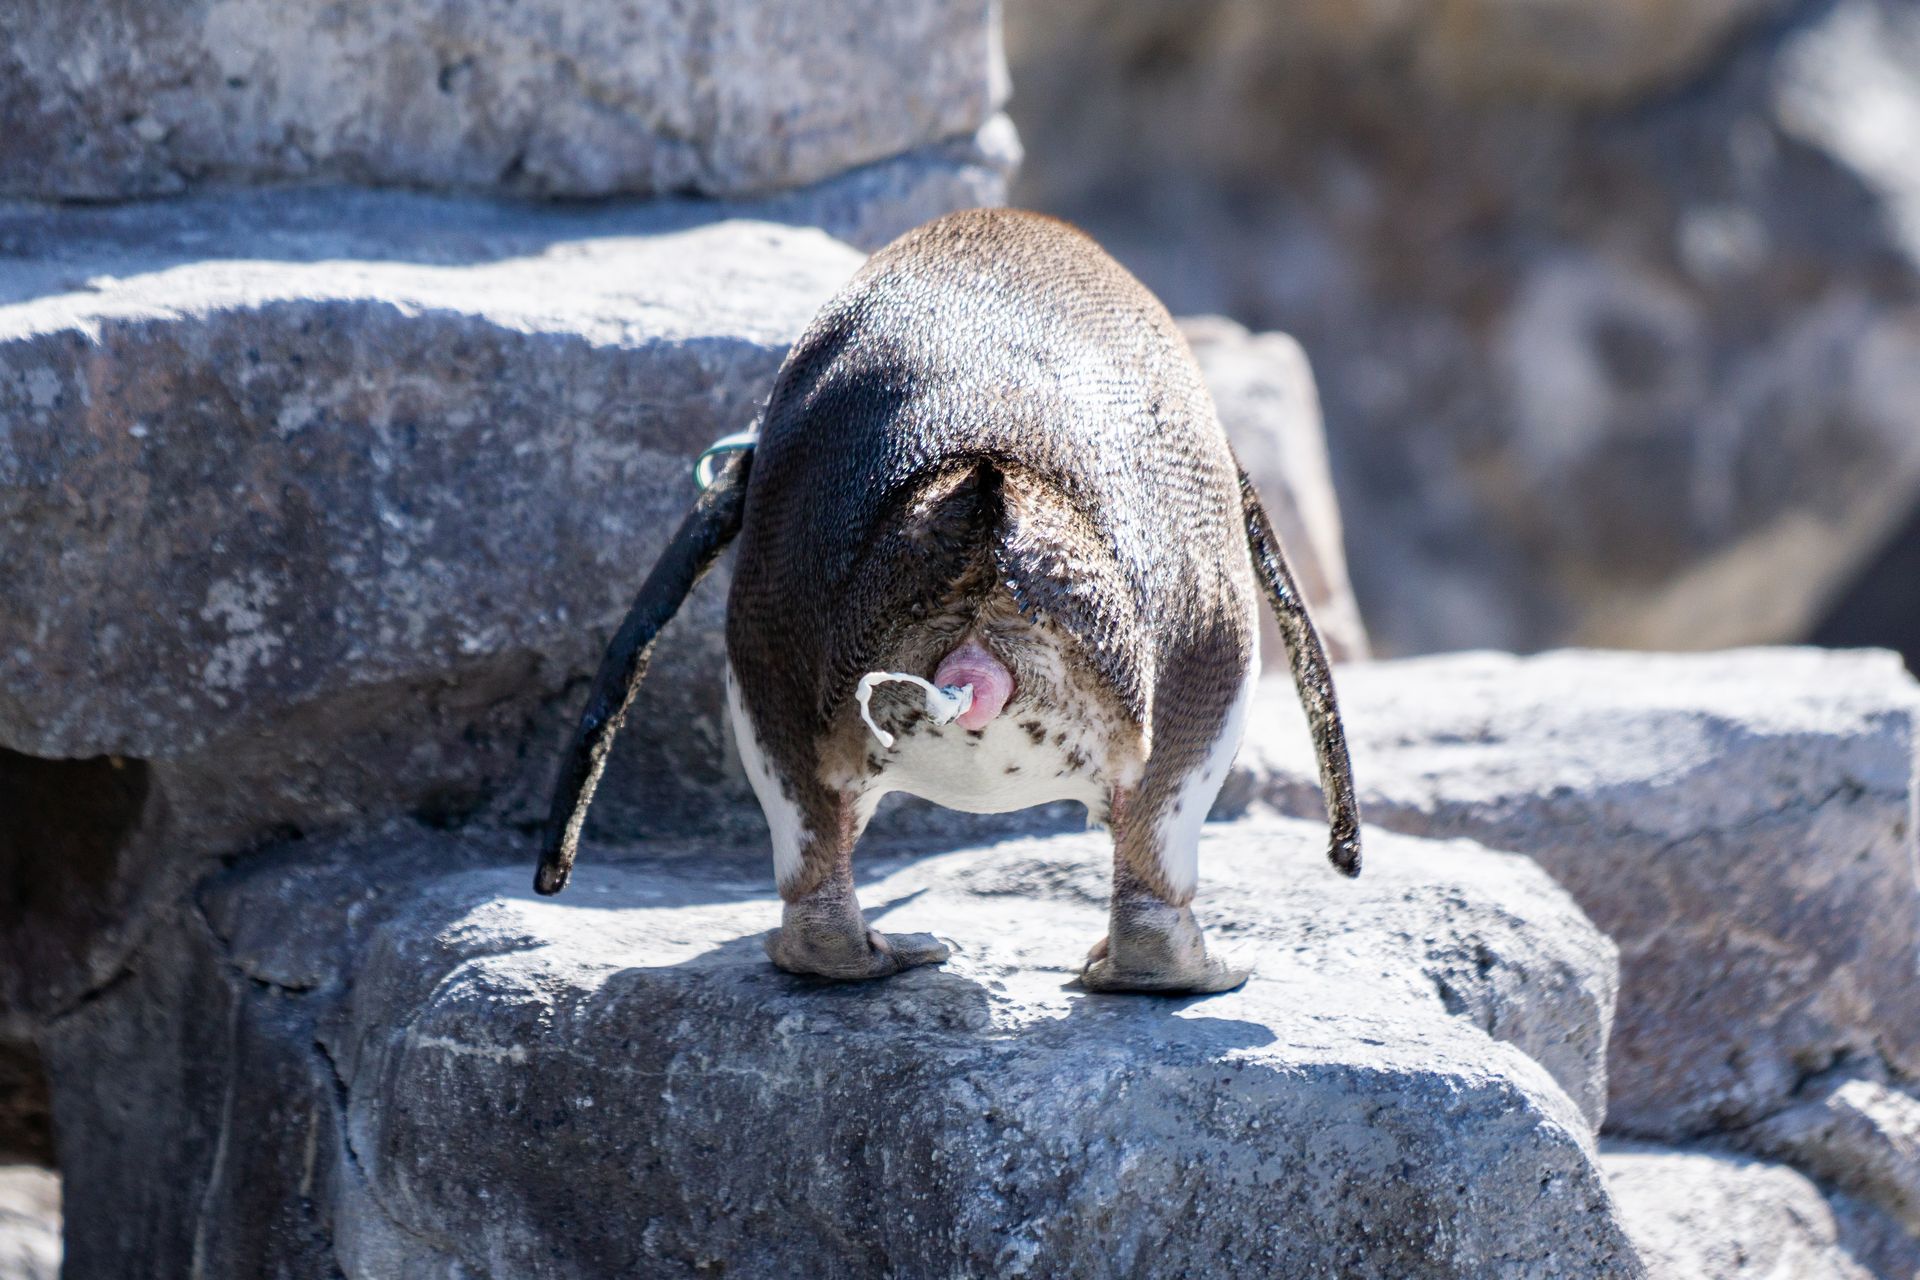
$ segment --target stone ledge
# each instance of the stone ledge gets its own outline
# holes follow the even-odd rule
[[[1792,1168],[1710,1148],[1665,1148],[1645,1144],[1608,1142],[1601,1156],[1620,1219],[1646,1262],[1651,1280],[1743,1280],[1748,1277],[1804,1277],[1821,1280],[1907,1280],[1920,1270],[1920,1246],[1884,1215],[1843,1195],[1823,1189]]]
[[[1258,1268],[1283,1275],[1636,1276],[1641,1271],[1611,1214],[1583,1114],[1529,1051],[1595,1098],[1612,952],[1557,889],[1521,858],[1382,835],[1358,884],[1321,867],[1317,826],[1285,822],[1208,829],[1203,898],[1216,943],[1254,961],[1258,976],[1243,991],[1201,1001],[1081,995],[1066,980],[1104,924],[1106,839],[1071,835],[916,857],[878,853],[863,862],[863,898],[887,928],[932,928],[957,942],[954,962],[870,987],[827,987],[772,970],[758,940],[778,914],[765,871],[691,847],[617,859],[591,848],[567,897],[535,899],[522,849],[399,831],[361,843],[252,858],[201,891],[198,907],[116,988],[55,1024],[50,1035],[73,1216],[69,1280],[113,1274],[135,1247],[161,1262],[186,1249],[223,1274],[336,1265],[348,1276],[488,1274],[598,1276],[720,1265],[739,1273],[1095,1275]]]
[[[0,518],[11,556],[0,597],[0,787],[25,796],[7,816],[16,838],[102,830],[84,849],[47,849],[21,873],[50,905],[3,940],[0,1017],[60,1009],[112,972],[144,910],[196,875],[195,860],[291,831],[323,830],[411,812],[458,822],[484,807],[531,817],[567,729],[567,703],[695,494],[689,463],[705,444],[752,421],[789,344],[862,259],[819,231],[758,222],[693,223],[675,211],[571,216],[470,202],[340,193],[277,204],[261,196],[193,202],[143,236],[130,211],[28,212],[7,223],[7,243],[39,269],[7,278],[17,294],[0,313]],[[634,798],[669,828],[729,785],[717,669],[724,582],[700,590],[661,648],[639,715],[677,731],[630,737],[622,761]]]
[[[1368,823],[1426,836],[1464,836],[1533,856],[1622,948],[1622,993],[1610,1054],[1609,1127],[1631,1136],[1678,1138],[1751,1123],[1788,1105],[1806,1078],[1848,1059],[1876,1062],[1908,1082],[1920,1077],[1920,885],[1916,885],[1915,768],[1920,691],[1891,653],[1774,649],[1685,656],[1568,651],[1527,658],[1484,653],[1346,666],[1337,677]],[[1320,809],[1304,730],[1290,690],[1271,681],[1255,711],[1231,793],[1303,814]]]
[[[793,3],[628,3],[484,0],[458,5],[406,0],[341,13],[319,0],[192,0],[158,9],[137,0],[114,0],[77,15],[60,6],[18,6],[0,18],[0,116],[12,125],[0,145],[0,193],[41,199],[105,200],[175,194],[213,184],[325,181],[576,197],[688,193],[734,196],[800,186],[980,129],[1008,96],[995,0],[857,0],[827,8]]]

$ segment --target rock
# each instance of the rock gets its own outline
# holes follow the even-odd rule
[[[1338,679],[1366,821],[1374,828],[1470,838],[1535,857],[1621,947],[1623,988],[1609,1054],[1609,1127],[1623,1135],[1673,1139],[1756,1122],[1789,1106],[1801,1081],[1846,1059],[1881,1064],[1898,1081],[1920,1080],[1920,889],[1915,878],[1916,685],[1889,653],[1757,650],[1693,656],[1561,652],[1528,659],[1484,653],[1349,666]],[[1290,689],[1267,682],[1228,798],[1265,799],[1298,814],[1319,811],[1311,757]]]
[[[1326,409],[1355,587],[1377,649],[1394,654],[1483,646],[1525,650],[1571,643],[1690,649],[1804,639],[1836,595],[1920,501],[1920,173],[1910,139],[1920,135],[1920,11],[1902,0],[1727,0],[1593,5],[1564,0],[1422,0],[1374,5],[1064,0],[1011,6],[1007,25],[1016,117],[1030,154],[1013,200],[1084,224],[1178,312],[1217,312],[1296,336],[1311,356]]]
[[[1297,342],[1283,333],[1254,334],[1222,316],[1183,319],[1179,324],[1202,369],[1237,456],[1261,494],[1331,659],[1337,662],[1369,657],[1367,636],[1348,580],[1339,506],[1328,465],[1325,435],[1311,367]],[[1284,645],[1269,610],[1261,610],[1261,648],[1265,670],[1287,670]]]
[[[1104,836],[1074,835],[917,856],[876,851],[862,863],[863,899],[888,928],[934,928],[957,944],[953,962],[876,985],[843,988],[785,976],[765,962],[759,937],[778,917],[763,848],[731,856],[697,844],[651,847],[643,857],[590,848],[566,897],[534,898],[525,843],[394,829],[344,845],[304,842],[246,860],[207,884],[122,981],[48,1033],[70,1206],[69,1279],[182,1270],[191,1255],[211,1274],[596,1276],[659,1273],[1088,1275],[1222,1273],[1465,1276],[1636,1276],[1642,1272],[1610,1211],[1583,1114],[1554,1078],[1594,1100],[1613,969],[1611,948],[1543,874],[1519,857],[1379,835],[1357,884],[1325,870],[1316,823],[1213,826],[1205,838],[1204,918],[1218,944],[1256,962],[1257,977],[1240,992],[1202,1000],[1085,996],[1066,983],[1101,930],[1110,853]]]
[[[0,115],[10,126],[0,147],[0,194],[57,200],[106,200],[177,193],[206,185],[318,181],[580,197],[632,194],[746,195],[805,185],[863,165],[972,135],[995,116],[1007,92],[994,0],[904,4],[867,0],[825,13],[807,5],[704,0],[689,4],[486,0],[449,4],[420,0],[342,10],[321,0],[196,0],[163,8],[119,0],[77,16],[60,4],[15,5],[0,22]]]
[[[0,1163],[0,1280],[59,1280],[62,1254],[60,1231],[60,1183],[56,1175],[34,1166]]]
[[[18,212],[3,234],[28,260],[0,314],[0,511],[11,562],[0,595],[0,793],[15,796],[0,836],[25,891],[20,928],[0,931],[0,1009],[47,1013],[107,978],[143,903],[162,901],[202,857],[290,830],[319,831],[406,811],[457,822],[483,809],[521,821],[537,816],[584,677],[694,493],[689,462],[708,441],[751,423],[789,343],[861,259],[820,232],[747,221],[697,225],[675,210],[556,214],[410,197],[323,194],[201,202],[161,217]],[[625,741],[626,796],[661,829],[702,817],[731,785],[717,678],[723,584],[708,584],[665,640],[638,715],[675,731]]]
[[[1770,1116],[1738,1135],[1743,1146],[1795,1165],[1879,1208],[1920,1242],[1920,1097],[1876,1081],[1840,1074],[1805,1089],[1802,1102]]]
[[[1637,1247],[1652,1280],[1740,1280],[1747,1277],[1805,1277],[1810,1280],[1875,1280],[1876,1274],[1849,1248],[1843,1225],[1817,1187],[1793,1169],[1720,1152],[1670,1150],[1636,1144],[1608,1144],[1601,1157],[1620,1220]]]
[[[1920,672],[1920,601],[1911,585],[1920,579],[1920,507],[1916,507],[1904,527],[1885,544],[1870,564],[1840,593],[1811,637],[1812,643],[1826,647],[1885,647],[1899,652],[1910,671]]]

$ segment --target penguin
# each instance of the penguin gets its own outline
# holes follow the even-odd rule
[[[872,256],[814,320],[781,366],[755,438],[729,452],[650,574],[607,651],[556,786],[534,887],[550,895],[566,885],[593,792],[660,630],[730,541],[739,545],[726,615],[727,707],[741,759],[768,825],[783,917],[764,945],[779,969],[843,981],[879,978],[950,956],[931,934],[885,934],[867,926],[855,894],[852,852],[882,797],[899,790],[960,811],[1003,812],[1057,800],[1079,801],[1114,840],[1109,933],[1089,951],[1078,978],[1086,990],[1207,993],[1235,988],[1249,972],[1210,952],[1193,914],[1200,829],[1240,743],[1258,674],[1258,591],[1275,611],[1317,752],[1334,868],[1351,877],[1361,870],[1360,817],[1328,660],[1267,515],[1230,446],[1194,358],[1163,305],[1084,233],[1047,215],[977,208],[916,227]]]

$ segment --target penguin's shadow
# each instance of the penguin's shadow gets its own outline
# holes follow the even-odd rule
[[[763,943],[778,921],[776,914],[765,929],[734,936],[676,964],[628,966],[606,978],[603,996],[640,1011],[658,1007],[668,988],[696,989],[701,1003],[722,998],[748,1016],[779,1024],[790,1034],[861,1037],[868,1046],[877,1033],[925,1043],[929,1035],[945,1042],[944,1051],[1013,1043],[1070,1054],[1136,1052],[1146,1043],[1181,1059],[1263,1047],[1278,1039],[1272,1028],[1253,1021],[1199,1014],[1215,996],[1089,992],[1068,974],[1048,972],[1040,984],[1023,984],[1030,993],[1044,987],[1043,1009],[966,974],[952,963],[921,966],[884,978],[854,983],[788,973],[772,965]],[[866,905],[868,921],[881,920],[929,891],[923,888]],[[966,939],[939,933],[964,956]]]
[[[1173,1049],[1184,1044],[1211,1052],[1259,1048],[1277,1039],[1265,1024],[1201,1013],[1217,995],[1090,992],[1065,967],[1006,983],[974,979],[952,960],[858,983],[790,974],[773,966],[763,941],[781,922],[770,865],[737,848],[717,857],[696,843],[587,851],[573,890],[541,901],[549,906],[644,910],[666,907],[752,906],[757,926],[674,963],[629,965],[608,976],[602,993],[642,1009],[679,997],[678,988],[698,986],[703,998],[721,995],[749,1015],[797,1019],[809,1034],[872,1034],[879,1019],[903,1037],[933,1031],[958,1041],[1057,1040],[1078,1052],[1139,1045],[1144,1040]],[[953,838],[894,839],[880,841],[853,867],[868,924],[886,929],[895,913],[933,890],[927,885],[881,898],[868,897],[873,887],[911,864],[955,850]],[[964,932],[948,931],[936,920],[918,922],[953,947],[963,963],[970,944]],[[1098,934],[1058,938],[1062,962],[1075,963]],[[595,882],[611,871],[618,879],[595,893]]]

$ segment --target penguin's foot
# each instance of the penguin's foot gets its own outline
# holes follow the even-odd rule
[[[908,968],[947,961],[951,950],[929,933],[888,934],[865,927],[862,922],[850,930],[804,915],[799,918],[789,906],[786,923],[765,935],[764,946],[771,961],[783,971],[841,981],[860,981],[890,976]]]
[[[1079,983],[1089,991],[1205,994],[1227,991],[1244,984],[1251,971],[1208,953],[1202,932],[1188,907],[1176,908],[1156,898],[1144,897],[1115,902],[1111,932],[1091,949],[1081,971]]]

